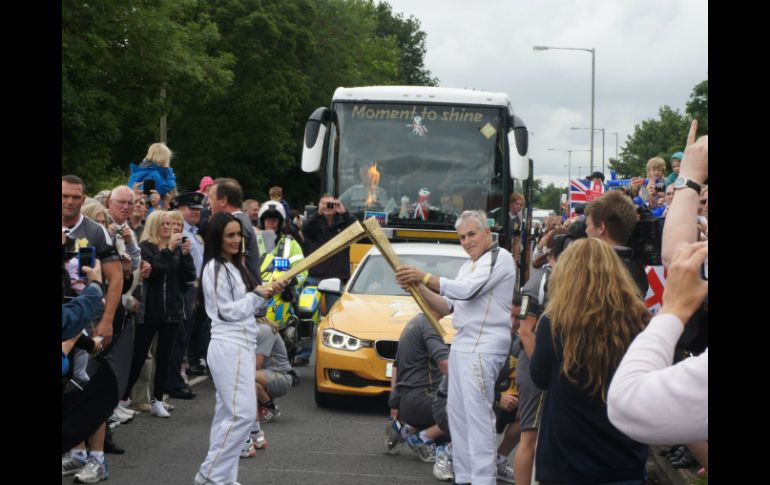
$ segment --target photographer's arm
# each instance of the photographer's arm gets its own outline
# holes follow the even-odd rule
[[[635,338],[623,358],[612,380],[607,398],[609,420],[621,431],[636,440],[650,444],[691,443],[708,438],[708,350],[696,357],[689,358],[672,366],[675,346],[687,322],[700,305],[708,292],[708,283],[699,277],[699,268],[708,252],[706,242],[689,245],[677,252],[668,274],[667,284],[663,297],[663,306],[644,331]]]
[[[698,233],[697,218],[700,196],[695,190],[688,188],[675,190],[671,206],[668,210],[662,238],[662,258],[664,266],[668,268],[676,251],[686,245],[697,241]],[[708,179],[708,136],[704,136],[695,141],[695,136],[698,124],[697,120],[693,120],[688,136],[687,147],[680,168],[680,175],[702,185]]]

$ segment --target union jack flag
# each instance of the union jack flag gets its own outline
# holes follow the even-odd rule
[[[654,314],[661,308],[663,300],[662,299],[666,284],[667,272],[663,266],[646,266],[645,268],[649,285],[648,291],[645,297],[645,304],[650,311]]]
[[[588,179],[571,179],[570,184],[570,198],[569,203],[570,217],[576,216],[575,207],[576,203],[586,203],[591,201],[604,195],[605,190],[603,185],[600,180],[595,180],[592,185]]]

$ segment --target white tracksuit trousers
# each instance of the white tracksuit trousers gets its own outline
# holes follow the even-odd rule
[[[213,484],[225,485],[235,483],[237,478],[240,454],[257,416],[257,404],[255,382],[255,352],[243,346],[213,338],[208,346],[207,361],[216,389],[216,407],[211,429],[208,453],[198,472]]]
[[[495,381],[506,359],[506,355],[462,352],[450,348],[449,365],[449,377],[447,411],[452,442],[452,456],[455,482],[477,485],[497,485],[495,417],[493,407]]]

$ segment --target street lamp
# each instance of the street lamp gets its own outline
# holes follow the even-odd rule
[[[590,49],[584,48],[559,47],[545,46],[533,46],[533,50],[538,51],[542,51],[551,49],[560,50],[578,50],[590,52],[592,56],[592,68],[591,91],[591,141],[590,169],[593,173],[593,164],[594,158],[593,154],[594,150],[593,135],[594,128],[595,84],[595,48]]]
[[[619,133],[615,132],[608,132],[608,134],[614,135],[616,139],[616,148],[615,152],[616,156],[616,160],[618,160],[618,137]]]
[[[569,193],[569,189],[571,178],[571,156],[572,152],[585,152],[590,150],[582,149],[573,149],[575,150],[566,149],[548,148],[547,151],[560,151],[568,153],[568,174],[567,193]]]
[[[601,131],[602,135],[602,173],[604,173],[605,167],[605,129],[603,128],[596,128],[592,131],[594,132]],[[578,130],[585,129],[583,130],[588,130],[591,128],[577,127],[572,127],[569,129],[574,130]]]

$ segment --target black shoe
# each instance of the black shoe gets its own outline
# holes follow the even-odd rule
[[[671,465],[675,468],[687,468],[691,467],[694,463],[694,459],[691,455],[687,454],[680,459],[672,462]]]
[[[111,434],[105,435],[104,448],[104,453],[117,454],[124,454],[125,450],[118,446],[113,440]]]
[[[674,452],[668,456],[668,460],[671,464],[672,463],[681,459],[687,452],[687,451],[686,447],[682,446]]]
[[[296,367],[300,366],[304,366],[308,364],[309,362],[308,358],[301,356],[296,356],[292,365]]]
[[[171,398],[180,399],[195,399],[196,395],[189,386],[184,388],[170,390],[168,393]]]
[[[659,450],[658,453],[659,456],[666,457],[670,454],[676,449],[679,448],[676,446],[673,446],[669,447],[664,447]]]

